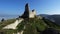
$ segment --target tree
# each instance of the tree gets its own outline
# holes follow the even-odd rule
[[[3,23],[4,19],[3,17],[1,21],[2,21]]]

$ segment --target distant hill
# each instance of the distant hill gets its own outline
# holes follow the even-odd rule
[[[7,19],[11,19],[16,18],[20,15],[1,15],[0,13],[0,21],[2,18]]]
[[[9,17],[18,16],[20,15],[1,15],[0,13],[0,17]]]
[[[37,16],[42,16],[46,18],[47,19],[48,19],[53,22],[54,22],[59,25],[60,25],[60,15],[49,15],[45,14],[41,14]]]

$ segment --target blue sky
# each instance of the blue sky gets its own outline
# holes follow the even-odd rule
[[[24,12],[25,4],[28,3],[29,3],[30,9],[30,10],[35,9],[38,15],[39,14],[60,14],[60,0],[0,0],[0,14],[4,14],[2,15],[6,14],[11,15],[20,15]]]

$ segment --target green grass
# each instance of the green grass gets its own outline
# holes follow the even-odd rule
[[[53,28],[60,31],[60,26],[50,21],[45,19],[45,20],[40,19],[36,18],[32,18],[34,19],[26,19],[19,24],[18,27],[19,32],[20,31],[24,30],[24,33],[25,34],[38,34],[43,31],[47,28],[50,28],[48,27]],[[24,25],[26,28],[24,29]],[[45,23],[45,21],[46,21],[46,22]]]
[[[0,30],[0,32],[1,32],[4,34],[12,34],[17,32],[17,30],[7,29],[3,30]],[[0,33],[0,34],[1,34],[1,33]]]
[[[18,29],[16,30],[20,31],[24,30],[24,34],[38,34],[39,33],[38,30],[40,31],[44,31],[46,27],[44,24],[44,22],[42,20],[35,18],[31,19],[26,19],[20,23],[17,27]],[[25,30],[24,28],[25,25]]]
[[[40,32],[44,31],[46,28],[51,27],[56,29],[60,29],[60,26],[48,20],[44,19],[32,18],[29,19],[28,18],[24,19],[20,24],[19,23],[16,30],[10,30],[12,29],[8,30],[2,30],[4,31],[9,34],[12,34],[14,31],[16,34],[17,31],[20,32],[23,30],[25,32],[22,34],[40,34]],[[14,22],[16,19],[8,19],[10,20],[5,20],[5,21],[0,23],[0,29],[3,27]],[[25,26],[25,30],[24,28]],[[1,30],[0,30],[0,31],[1,31]]]

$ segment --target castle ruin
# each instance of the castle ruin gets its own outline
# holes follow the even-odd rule
[[[36,15],[36,11],[34,9],[31,11],[30,12],[28,2],[25,6],[25,10],[21,17],[22,18],[34,18]]]

